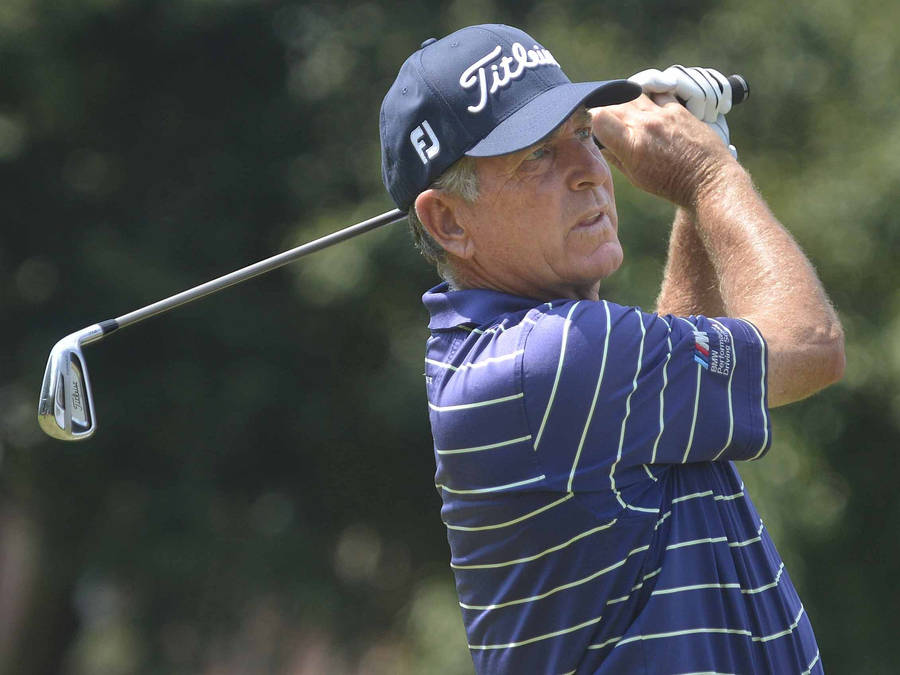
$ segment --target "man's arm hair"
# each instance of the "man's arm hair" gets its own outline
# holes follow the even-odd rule
[[[669,241],[667,260],[660,290],[656,303],[657,311],[661,314],[671,314],[679,316],[702,315],[713,317],[725,316],[725,309],[719,289],[719,282],[713,265],[698,233],[696,223],[690,211],[678,207],[673,223]]]
[[[774,407],[804,398],[841,379],[845,364],[843,331],[836,313],[812,265],[788,231],[779,223],[755,189],[749,176],[736,162],[732,161],[700,191],[691,212],[697,224],[697,231],[715,271],[726,315],[746,319],[755,325],[767,340],[769,351],[769,406]]]

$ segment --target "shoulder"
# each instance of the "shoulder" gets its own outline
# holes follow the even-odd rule
[[[584,350],[595,352],[597,345],[612,344],[618,348],[636,346],[647,340],[654,341],[664,340],[672,331],[675,319],[645,312],[638,307],[621,305],[605,300],[596,301],[582,300],[561,302],[536,308],[528,315],[534,325],[527,339],[527,352],[530,358],[536,358],[546,353],[559,355],[561,350],[567,353],[577,354]]]

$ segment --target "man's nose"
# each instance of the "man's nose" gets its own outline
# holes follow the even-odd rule
[[[567,149],[567,159],[569,174],[569,184],[571,189],[577,190],[586,189],[600,185],[608,186],[612,182],[611,172],[607,163],[596,144],[592,140],[588,142],[573,140]]]

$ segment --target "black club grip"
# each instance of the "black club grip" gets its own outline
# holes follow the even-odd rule
[[[748,98],[750,94],[750,85],[742,75],[734,74],[727,77],[728,82],[731,86],[732,94],[732,105],[740,104]]]

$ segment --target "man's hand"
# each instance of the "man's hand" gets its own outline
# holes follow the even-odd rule
[[[592,109],[594,135],[604,147],[604,156],[639,188],[662,197],[680,206],[689,207],[696,203],[699,193],[718,176],[723,166],[735,161],[712,128],[692,115],[670,94],[656,94],[659,104],[644,95],[626,104]]]
[[[654,101],[661,102],[668,100],[668,96],[675,96],[693,115],[713,128],[735,157],[737,157],[736,148],[730,144],[730,134],[725,116],[732,108],[732,95],[731,86],[727,78],[718,71],[710,68],[693,67],[687,68],[675,64],[664,71],[648,69],[631,76],[629,80],[640,85],[645,93]]]

